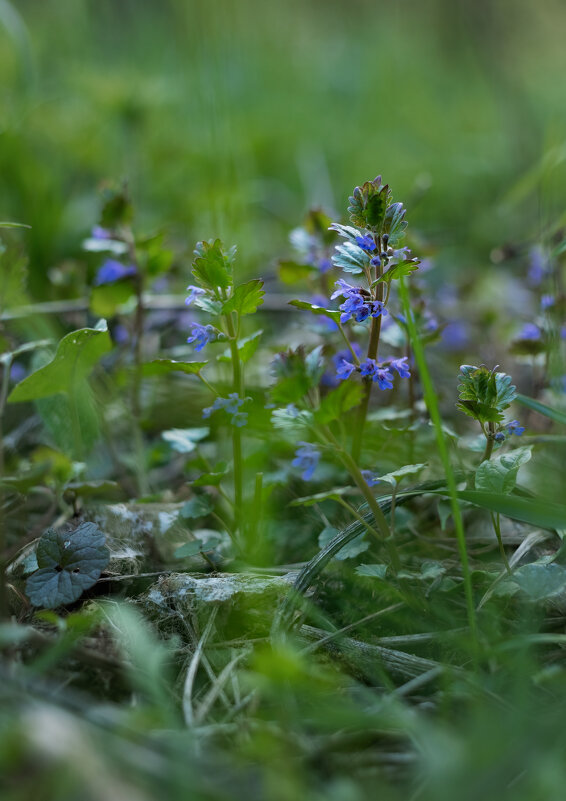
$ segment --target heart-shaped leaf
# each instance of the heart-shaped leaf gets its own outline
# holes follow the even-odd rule
[[[49,529],[41,536],[36,555],[39,568],[26,582],[26,592],[32,604],[37,607],[52,608],[72,603],[80,597],[83,592],[94,585],[109,562],[109,552],[105,544],[105,536],[95,524],[86,522],[70,533]]]

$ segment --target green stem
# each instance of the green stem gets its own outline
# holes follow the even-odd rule
[[[389,527],[386,519],[376,499],[362,475],[361,472],[352,456],[342,447],[328,428],[324,427],[322,430],[325,437],[334,447],[336,454],[352,477],[358,488],[363,495],[374,517],[375,523],[379,532],[378,537],[381,543],[386,545],[390,558],[392,567],[395,573],[400,569],[401,565],[400,559],[395,545],[391,537]]]
[[[357,462],[360,458],[363,436],[373,383],[370,377],[363,378],[363,388],[364,392],[361,403],[358,407],[354,426],[354,430],[351,453],[353,459]],[[377,359],[381,328],[381,314],[377,317],[372,317],[372,320],[367,355],[367,359]],[[374,300],[383,302],[383,297],[384,287],[383,282],[379,282],[376,286]],[[376,267],[376,278],[379,278],[381,274],[381,266]],[[378,253],[381,249],[381,241],[378,237]]]
[[[505,551],[502,539],[500,524],[500,517],[499,513],[494,514],[493,512],[490,512],[492,523],[498,542],[500,553],[506,570],[509,575],[513,574],[512,573]]]
[[[434,426],[438,450],[444,468],[451,504],[456,533],[464,583],[468,621],[474,645],[477,648],[478,640],[477,624],[473,597],[473,590],[462,517],[457,495],[457,488],[455,475],[450,460],[443,429],[436,395],[425,357],[423,345],[417,331],[411,308],[407,289],[403,278],[399,280],[399,292],[415,359],[418,367],[423,389],[425,402]]]
[[[360,363],[359,359],[354,350],[351,344],[341,323],[338,321],[338,327],[341,334],[352,356],[355,365],[359,367]]]
[[[6,564],[4,558],[7,546],[6,529],[4,518],[4,491],[0,487],[0,620],[8,619],[8,611],[7,586],[5,572]],[[5,461],[3,439],[4,434],[3,429],[3,423],[5,404],[8,391],[10,370],[12,360],[10,357],[4,364],[2,370],[2,380],[0,394],[0,481],[4,478],[5,466]]]
[[[232,428],[232,439],[234,474],[234,514],[236,535],[242,533],[243,477],[243,465],[241,431],[235,424]],[[239,353],[238,342],[232,315],[225,315],[225,321],[230,343],[231,356],[233,373],[233,391],[238,394],[241,399],[245,399],[245,393],[243,371]]]
[[[493,422],[488,422],[488,433],[484,432],[486,436],[486,445],[481,461],[482,463],[487,460],[490,460],[492,453],[494,445],[494,440],[495,428]]]

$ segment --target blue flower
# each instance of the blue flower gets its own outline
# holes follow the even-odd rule
[[[361,470],[361,474],[365,481],[370,487],[374,486],[380,482],[380,478],[369,470]]]
[[[331,260],[327,258],[321,258],[318,265],[321,273],[324,274],[330,270],[333,266]]]
[[[355,365],[345,359],[341,359],[341,360],[337,367],[337,374],[341,379],[345,379],[349,378],[356,369]]]
[[[541,298],[541,309],[545,310],[555,305],[555,299],[553,295],[548,294],[544,294]]]
[[[393,388],[393,374],[383,367],[378,367],[374,374],[372,378],[373,381],[378,383],[379,388],[382,390],[390,389]]]
[[[365,235],[361,237],[356,237],[355,241],[358,246],[364,250],[369,251],[374,251],[377,247],[376,243],[371,235]]]
[[[355,315],[358,322],[360,322],[368,316],[369,310],[364,304],[361,294],[357,294],[351,293],[347,298],[345,302],[339,307],[342,312],[340,319],[341,324],[347,322],[351,317]]]
[[[366,320],[370,314],[370,308],[369,304],[363,304],[359,308],[355,313],[355,320],[358,322],[362,322]],[[344,315],[341,316],[341,322],[345,322],[342,318]]]
[[[536,324],[530,323],[526,323],[520,333],[518,338],[525,340],[531,340],[535,341],[541,339],[542,333],[540,329]]]
[[[392,359],[389,364],[389,368],[395,369],[401,378],[407,378],[411,376],[409,369],[408,358],[406,357],[396,359]]]
[[[103,240],[107,240],[112,238],[112,233],[108,230],[100,226],[94,226],[91,231],[91,237],[94,239]]]
[[[311,479],[320,459],[320,453],[314,445],[304,442],[298,442],[299,446],[295,453],[295,458],[292,462],[292,466],[302,470],[302,479],[306,481]]]
[[[368,358],[362,362],[360,368],[360,375],[363,377],[374,377],[375,373],[378,368],[378,366],[375,360],[370,358]]]
[[[548,273],[548,264],[543,250],[540,245],[536,245],[529,250],[530,265],[528,272],[528,281],[533,286],[539,285]]]
[[[185,301],[185,305],[189,306],[193,303],[196,298],[207,293],[205,289],[193,285],[189,285],[187,288],[188,293],[189,293]]]
[[[495,434],[494,439],[496,442],[501,443],[505,441],[505,436],[504,432],[499,432]]]
[[[240,411],[240,408],[249,398],[242,399],[237,393],[231,393],[227,398],[217,397],[213,402],[212,406],[204,408],[202,414],[203,418],[208,419],[215,411],[223,410],[232,416],[231,423],[238,427],[246,426],[248,419],[248,414]]]
[[[136,268],[132,265],[125,265],[114,259],[108,259],[103,264],[98,271],[94,281],[94,286],[99,286],[105,284],[112,283],[125,278],[131,277],[136,275]]]
[[[516,436],[520,436],[525,432],[525,427],[520,425],[519,421],[514,420],[509,423],[505,425],[509,434],[515,434]]]
[[[382,262],[381,261],[381,257],[379,255],[373,256],[370,261],[370,265],[374,267],[380,267]]]
[[[187,344],[195,343],[195,350],[199,352],[211,341],[213,341],[216,337],[216,329],[211,325],[204,326],[198,323],[191,323],[191,335],[187,340]]]
[[[380,315],[387,316],[388,312],[384,305],[382,301],[372,301],[368,304],[370,313],[372,317],[379,317]]]
[[[341,296],[348,297],[352,294],[357,294],[361,292],[361,287],[352,285],[342,279],[338,279],[335,283],[336,289],[331,296],[329,300],[333,300]]]

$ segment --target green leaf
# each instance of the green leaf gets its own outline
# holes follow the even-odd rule
[[[417,270],[420,263],[419,259],[414,258],[402,261],[394,265],[383,273],[379,278],[372,282],[372,286],[380,282],[384,282],[388,283],[396,279],[407,276]]]
[[[522,447],[510,452],[495,456],[481,463],[476,471],[475,480],[475,490],[497,493],[510,493],[515,487],[519,467],[529,461],[531,457],[531,447]]]
[[[214,467],[213,471],[207,473],[201,474],[198,478],[191,482],[192,486],[196,487],[205,486],[218,486],[227,474],[228,470],[226,462],[219,462]]]
[[[112,188],[107,188],[104,193],[103,200],[103,205],[100,218],[100,224],[103,228],[111,230],[124,226],[128,226],[131,222],[133,218],[133,207],[130,201],[126,188],[123,187],[118,189]]]
[[[342,225],[337,223],[333,223],[333,224],[329,226],[330,230],[336,231],[341,236],[346,239],[350,242],[354,244],[356,243],[356,239],[363,236],[365,232],[356,228],[350,226]]]
[[[212,510],[214,506],[208,495],[199,495],[186,502],[181,509],[179,513],[182,518],[187,519],[194,519],[207,516]]]
[[[361,576],[385,580],[388,569],[388,565],[382,564],[362,564],[357,567],[355,573]]]
[[[298,498],[294,500],[290,503],[290,506],[311,506],[324,501],[329,500],[339,501],[340,497],[350,494],[355,490],[351,487],[340,487],[311,495]]]
[[[213,243],[204,241],[197,243],[195,253],[197,257],[193,263],[193,274],[202,286],[210,290],[225,289],[231,287],[233,282],[232,267],[235,252],[232,248],[228,253],[225,253],[220,239],[216,239]]]
[[[335,322],[340,321],[341,312],[337,310],[326,309],[315,304],[313,304],[300,300],[291,300],[289,304],[299,309],[308,310],[313,314],[320,316],[327,316]]]
[[[516,397],[516,388],[511,382],[511,377],[507,374],[488,370],[485,366],[461,365],[460,372],[459,396],[461,403],[457,403],[457,408],[481,422],[501,422],[503,418],[503,412]]]
[[[347,241],[342,244],[336,246],[335,251],[331,258],[333,264],[344,271],[353,274],[361,274],[370,269],[370,256],[356,244],[349,241]]]
[[[14,222],[4,221],[0,221],[0,228],[20,228],[31,229],[32,227],[31,225]]]
[[[174,551],[173,557],[176,559],[181,559],[193,556],[198,554],[202,551],[203,547],[202,543],[199,541],[190,541],[181,546]]]
[[[231,297],[223,304],[222,313],[227,315],[234,311],[241,315],[252,314],[256,312],[258,306],[262,304],[265,293],[262,288],[264,282],[258,279],[255,279],[240,285],[235,288]]]
[[[507,495],[475,490],[462,490],[457,492],[458,498],[476,505],[537,527],[551,530],[562,529],[566,527],[566,506],[542,500],[521,497],[514,495]],[[436,491],[436,494],[449,495],[444,491]]]
[[[406,465],[386,474],[378,476],[378,481],[385,481],[393,486],[400,482],[405,476],[414,476],[421,472],[425,468],[427,467],[427,463],[414,464]]]
[[[162,437],[177,453],[189,453],[195,450],[197,443],[207,437],[210,432],[209,427],[197,427],[199,428],[177,429],[173,429],[162,432]]]
[[[130,299],[134,294],[135,290],[133,284],[130,280],[126,279],[109,284],[93,287],[90,298],[90,308],[93,314],[99,317],[113,317]]]
[[[364,540],[364,535],[362,534],[352,540],[344,546],[341,550],[336,553],[334,558],[341,561],[358,556],[361,553],[369,549],[369,543]],[[319,535],[318,542],[319,548],[323,549],[341,532],[332,526],[326,526]]]
[[[72,395],[81,389],[81,386],[102,356],[111,350],[112,345],[105,321],[104,327],[79,329],[65,336],[59,343],[55,356],[52,361],[23,380],[13,389],[8,398],[8,402],[20,402],[34,400],[61,393]]]
[[[322,345],[316,348],[307,356],[303,346],[298,348],[277,354],[272,364],[273,370],[279,380],[271,390],[271,397],[276,404],[287,404],[299,402],[307,392],[318,385],[324,369],[324,362],[322,356]]]
[[[543,415],[556,422],[561,424],[566,425],[566,414],[558,410],[552,408],[534,399],[521,394],[516,394],[516,400],[524,406]]]
[[[218,300],[213,300],[210,296],[204,295],[196,297],[193,302],[194,306],[199,308],[204,311],[213,316],[219,316],[222,312],[223,302]]]
[[[394,247],[399,244],[404,237],[404,232],[408,224],[404,219],[406,211],[402,203],[398,202],[390,204],[386,210],[382,229],[382,233],[390,235],[388,245]]]
[[[543,600],[564,592],[566,588],[566,567],[556,564],[541,564],[533,563],[520,566],[515,570],[510,580],[514,582],[533,600]]]
[[[388,185],[383,185],[380,175],[375,180],[366,182],[360,187],[355,188],[353,194],[349,199],[349,207],[350,219],[353,224],[381,234],[387,208],[391,195]]]
[[[94,523],[84,523],[72,532],[63,532],[50,529],[43,534],[39,542],[36,555],[39,568],[26,582],[26,592],[32,604],[37,607],[50,608],[72,603],[80,597],[83,592],[95,584],[109,561],[109,552],[105,544],[105,536]]]
[[[347,381],[343,381],[338,387],[330,391],[321,401],[319,409],[314,414],[315,421],[321,424],[327,424],[332,421],[340,418],[348,411],[359,404],[361,402],[363,391],[361,384]]]
[[[238,341],[238,350],[240,359],[244,364],[248,362],[255,353],[259,345],[260,338],[263,333],[263,330],[258,330],[249,336]],[[223,354],[216,357],[218,361],[226,363],[231,363],[232,358],[230,350],[226,349]]]
[[[92,480],[94,481],[74,482],[70,482],[65,485],[64,494],[65,500],[71,495],[75,497],[88,498],[103,498],[107,500],[123,499],[125,493],[122,487],[116,482],[108,480]]]
[[[168,359],[157,359],[143,365],[143,374],[146,376],[153,376],[167,374],[173,372],[182,372],[186,374],[198,374],[204,366],[209,363],[207,361],[201,362],[193,361],[185,362]]]

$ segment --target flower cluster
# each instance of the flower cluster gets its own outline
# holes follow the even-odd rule
[[[217,338],[218,332],[211,324],[204,325],[194,322],[191,325],[191,336],[187,338],[187,343],[195,345],[195,351],[200,352],[209,342],[213,341]]]
[[[358,322],[362,322],[369,317],[378,317],[381,315],[386,316],[388,313],[382,301],[372,300],[368,291],[359,286],[354,286],[339,278],[335,283],[337,288],[331,296],[331,301],[341,296],[345,298],[345,302],[338,306],[342,312],[340,320],[342,324],[353,318]]]
[[[306,481],[311,479],[318,464],[320,457],[320,453],[314,445],[304,442],[299,442],[292,465],[302,470],[302,479]]]
[[[231,422],[234,426],[241,427],[245,426],[248,420],[248,414],[239,410],[248,399],[243,399],[236,393],[230,393],[227,398],[217,397],[211,406],[204,408],[202,414],[203,418],[207,419],[216,411],[223,410],[232,415]]]
[[[501,443],[505,441],[507,437],[513,435],[520,436],[525,432],[525,427],[521,425],[518,420],[514,420],[504,425],[505,430],[507,431],[501,430],[496,433],[494,437],[495,442]]]
[[[394,370],[403,378],[407,378],[411,376],[407,357],[403,357],[398,359],[390,359],[382,363],[378,363],[375,359],[367,358],[358,367],[342,356],[337,366],[337,375],[342,379],[348,379],[354,371],[358,371],[363,378],[371,378],[373,382],[377,383],[380,389],[384,390],[393,388],[393,374],[390,370]]]

